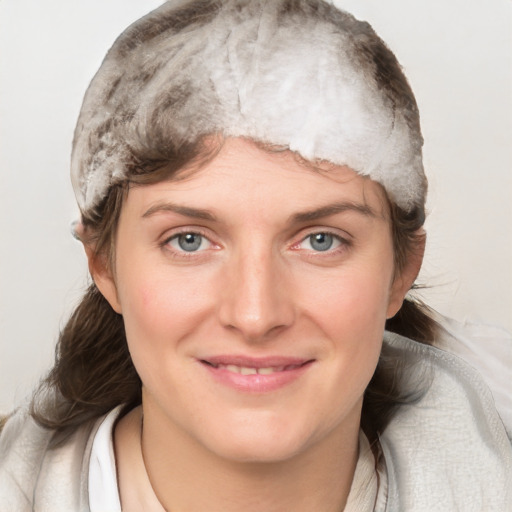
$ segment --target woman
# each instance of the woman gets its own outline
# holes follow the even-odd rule
[[[0,501],[9,510],[270,510],[505,510],[510,502],[511,443],[481,376],[456,358],[428,346],[440,335],[433,320],[414,303],[404,299],[421,266],[425,237],[423,229],[426,186],[421,155],[422,140],[416,102],[395,58],[369,26],[321,1],[240,1],[169,2],[127,29],[115,43],[87,92],[76,129],[72,157],[72,178],[82,216],[75,233],[84,244],[94,282],[61,334],[55,367],[34,399],[30,412],[20,411],[7,422],[1,438]]]

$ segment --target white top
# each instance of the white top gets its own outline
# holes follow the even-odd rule
[[[405,363],[402,379],[403,389],[409,390],[417,399],[401,405],[379,439],[384,458],[386,479],[375,473],[372,453],[360,438],[359,457],[346,510],[362,512],[433,512],[453,512],[512,511],[512,443],[502,420],[506,418],[510,400],[497,404],[502,417],[498,416],[492,395],[479,373],[450,353],[420,344],[391,333],[385,333],[383,351],[384,363],[393,364],[397,359]],[[120,512],[112,432],[118,410],[94,422],[88,422],[68,433],[44,429],[34,421],[26,407],[14,413],[3,428],[0,438],[0,506],[2,510],[21,512]],[[492,387],[506,396],[512,373],[512,366],[506,363],[511,340],[505,337],[500,340],[496,364],[482,370]],[[481,366],[484,358],[474,357],[474,366]],[[494,343],[486,343],[492,352]],[[488,358],[495,354],[485,353]]]
[[[121,409],[121,405],[113,410],[104,418],[95,435],[92,447],[89,470],[89,500],[90,512],[121,512],[121,507],[118,490],[116,464],[113,443],[113,427]],[[375,460],[369,442],[361,430],[359,438],[359,456],[351,488],[344,512],[376,512],[385,509],[385,475],[377,474],[375,470]]]
[[[98,429],[94,438],[91,454],[89,469],[89,504],[91,512],[121,512],[121,507],[118,490],[117,479],[116,464],[113,443],[113,430],[114,424],[121,410],[121,405],[111,411],[104,419]]]
[[[418,425],[416,414],[398,412],[392,429],[388,429],[380,439],[386,462],[394,461],[394,465],[377,473],[375,469],[375,460],[366,436],[361,431],[359,441],[359,458],[344,512],[385,512],[389,493],[393,495],[403,486],[411,485],[410,478],[426,483],[429,477],[436,479],[435,471],[424,471],[439,464],[443,466],[442,453],[437,451],[445,438],[450,440],[451,445],[461,442],[461,451],[471,438],[471,433],[459,431],[450,438],[449,428],[435,412],[438,404],[444,400],[445,408],[453,402],[455,415],[457,401],[456,397],[458,384],[449,381],[476,380],[476,374],[472,375],[468,367],[447,355],[438,351],[437,381],[444,382],[436,392],[436,386],[431,387],[429,395],[422,400],[422,408],[430,409],[434,414],[424,416],[422,423]],[[464,324],[438,317],[444,331],[439,347],[466,360],[482,374],[493,393],[498,411],[510,431],[512,415],[510,372],[512,365],[512,341],[508,334],[488,326]],[[116,464],[113,446],[113,427],[122,407],[117,407],[104,418],[93,440],[89,471],[89,503],[91,512],[121,512],[117,481]],[[465,396],[465,388],[459,389],[464,396],[458,397],[460,402],[472,400],[471,395]],[[404,447],[401,439],[413,436],[417,440]],[[472,422],[470,426],[478,435],[477,418]],[[428,510],[429,505],[423,508],[414,502],[415,510]],[[418,351],[431,350],[414,344]],[[489,392],[482,388],[477,393],[481,396]],[[471,483],[471,473],[462,478]],[[491,421],[488,410],[482,415]],[[492,455],[490,460],[480,458],[493,466]],[[394,453],[397,446],[402,448],[400,454]],[[420,455],[427,457],[419,465]],[[411,506],[415,499],[413,494],[409,501]],[[388,488],[389,477],[394,483]],[[431,447],[424,444],[429,441],[433,442]],[[480,506],[474,501],[475,511]],[[478,476],[475,485],[481,484]],[[456,459],[449,454],[453,464]],[[396,473],[399,466],[403,471]],[[430,418],[432,424],[425,423]],[[448,492],[453,486],[448,484]],[[414,475],[415,470],[422,474]],[[475,441],[475,447],[480,445]]]

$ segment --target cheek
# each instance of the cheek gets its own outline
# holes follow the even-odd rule
[[[173,325],[195,314],[203,308],[206,302],[206,290],[211,277],[206,269],[175,268],[151,257],[142,255],[131,259],[125,267],[119,267],[119,295],[126,322],[134,321],[149,328],[156,328],[161,325]]]
[[[382,339],[386,319],[387,303],[387,286],[375,287],[375,280],[367,279],[356,279],[351,276],[343,281],[344,286],[342,290],[329,301],[330,306],[325,308],[323,319],[325,327],[329,332],[329,338],[334,340],[334,349],[341,363],[347,366],[350,373],[365,386],[373,373],[381,349]]]
[[[136,365],[145,364],[155,365],[163,358],[169,358],[180,349],[182,339],[191,334],[201,322],[208,309],[204,280],[199,276],[191,277],[185,272],[171,274],[156,268],[137,271],[135,265],[130,267],[130,272],[124,272],[120,279],[119,293],[129,348]]]
[[[302,335],[312,338],[319,337],[322,344],[322,377],[309,402],[315,404],[315,411],[308,413],[313,417],[323,417],[322,429],[336,429],[338,425],[343,424],[347,416],[358,411],[365,391],[375,371],[381,350],[389,289],[389,284],[386,279],[370,273],[367,268],[358,272],[353,268],[346,272],[339,272],[324,280],[315,280],[315,293],[306,294],[304,288],[295,295],[303,298],[302,309],[307,320],[301,326]]]
[[[182,361],[187,345],[187,340],[201,322],[198,316],[198,294],[186,286],[182,293],[176,291],[176,283],[171,283],[160,280],[148,280],[144,282],[131,283],[131,287],[125,290],[128,298],[123,306],[123,315],[128,346],[133,363],[146,391],[153,397],[159,397],[157,401],[163,403],[167,400],[183,407],[187,406],[181,397],[187,398],[186,390],[194,386],[188,381],[189,375],[177,366],[177,361]],[[175,385],[178,377],[180,386]]]
[[[384,270],[371,271],[372,269],[365,266],[340,269],[340,271],[305,284],[310,293],[305,290],[299,295],[308,299],[305,309],[310,310],[312,316],[318,319],[329,330],[344,326],[344,332],[361,329],[363,333],[367,328],[382,327],[385,322],[389,299],[391,273]]]
[[[348,266],[324,278],[307,283],[306,287],[316,292],[307,294],[305,289],[301,292],[297,292],[296,296],[307,297],[302,304],[303,310],[316,327],[323,332],[326,340],[330,340],[333,359],[336,373],[342,381],[351,380],[355,391],[362,392],[373,374],[380,353],[386,320],[393,266],[390,259],[389,263],[385,260],[384,264]]]

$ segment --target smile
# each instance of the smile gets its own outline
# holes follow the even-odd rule
[[[287,371],[295,369],[302,365],[292,365],[272,367],[271,366],[267,367],[258,368],[245,366],[239,366],[232,364],[219,364],[213,366],[218,369],[224,369],[230,372],[236,373],[244,375],[269,375],[274,373],[279,372]]]
[[[291,383],[303,375],[313,364],[314,360],[287,358],[270,358],[256,359],[232,356],[220,356],[204,359],[199,361],[214,380],[220,384],[231,388],[237,391],[253,393],[265,393],[275,391]]]

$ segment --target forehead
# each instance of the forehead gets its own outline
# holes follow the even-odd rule
[[[142,211],[166,201],[181,202],[192,207],[226,211],[252,207],[269,214],[280,212],[284,215],[337,202],[350,203],[367,209],[377,217],[388,218],[388,200],[382,186],[368,178],[362,176],[345,166],[338,166],[325,161],[315,162],[306,161],[291,151],[263,145],[244,138],[228,138],[212,153],[212,147],[207,148],[213,156],[191,164],[169,179],[152,185],[133,186],[129,191],[125,207]]]

